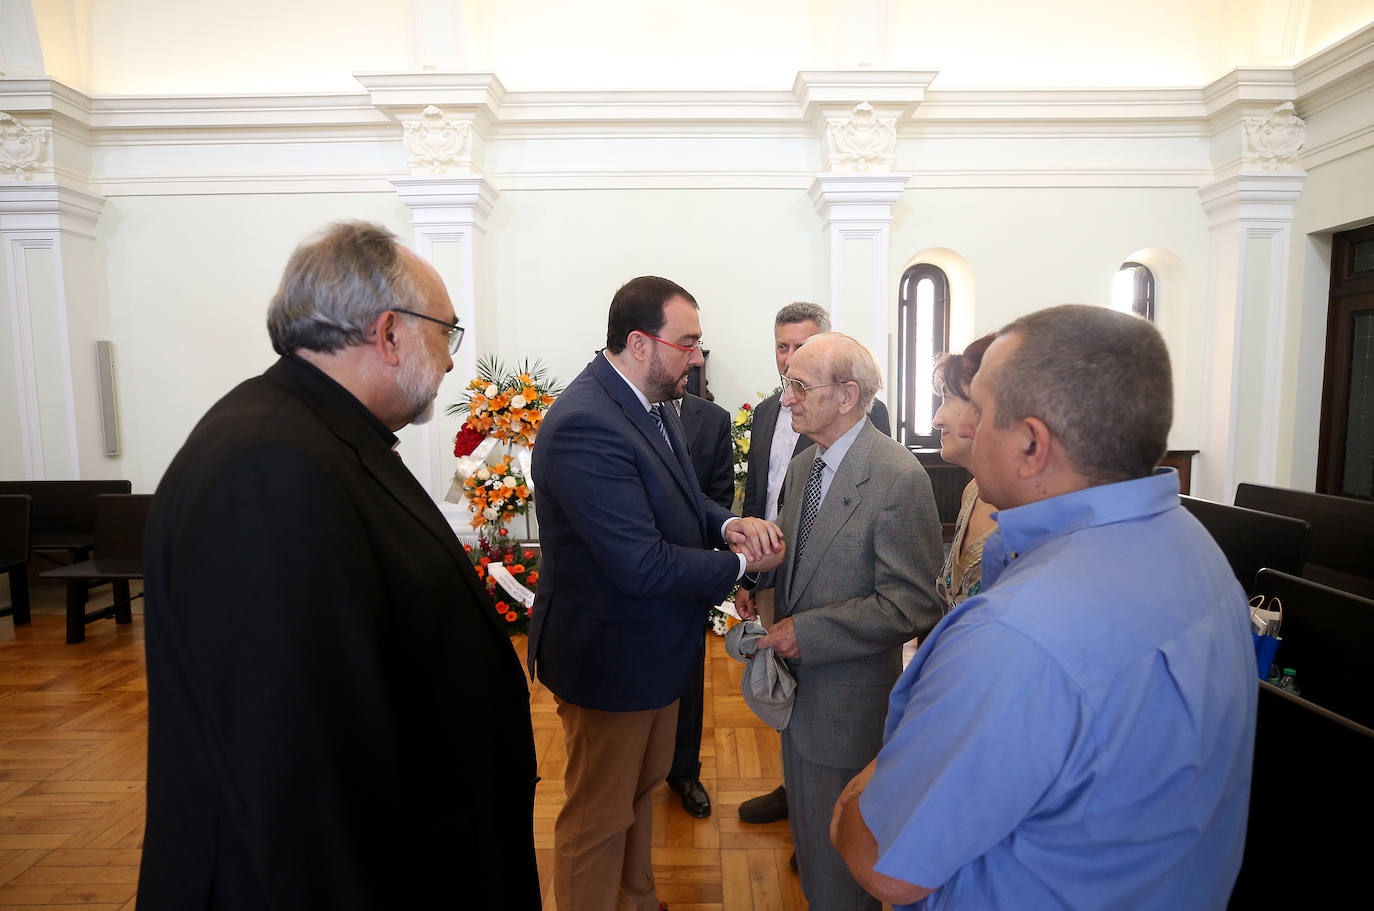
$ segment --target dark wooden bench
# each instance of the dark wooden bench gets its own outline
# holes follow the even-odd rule
[[[89,481],[0,481],[0,495],[27,495],[33,498],[31,513],[31,551],[67,551],[74,561],[88,558],[94,545],[96,510],[96,497],[103,494],[130,494],[132,484],[127,480],[93,480]]]
[[[1371,646],[1374,642],[1374,602],[1291,574],[1265,569],[1258,572],[1254,585],[1254,593],[1278,598],[1282,605],[1281,641],[1275,660],[1282,667],[1292,667],[1297,673],[1298,686],[1305,699],[1366,726],[1374,727],[1374,683],[1371,679]]]
[[[97,497],[93,558],[44,572],[43,577],[64,581],[67,587],[66,624],[68,644],[84,641],[85,624],[113,616],[119,625],[131,622],[129,581],[143,578],[143,536],[152,495],[106,494]],[[114,596],[113,604],[89,613],[85,610],[90,584],[110,582]]]
[[[1228,908],[1240,911],[1262,908],[1340,908],[1352,905],[1352,897],[1363,893],[1370,840],[1359,834],[1374,811],[1374,787],[1369,778],[1374,764],[1374,730],[1260,681],[1256,736],[1248,825],[1241,869]]]
[[[29,555],[31,497],[24,495],[0,495],[0,573],[8,573],[11,603],[0,608],[0,617],[12,615],[14,625],[19,626],[31,622],[28,590],[27,567]]]
[[[1374,598],[1374,502],[1289,489],[1244,483],[1238,486],[1235,499],[1237,506],[1300,519],[1311,525],[1306,565],[1300,575],[1321,583],[1368,598]]]
[[[1309,527],[1305,521],[1182,495],[1179,501],[1210,533],[1226,557],[1243,588],[1249,593],[1259,570],[1266,566],[1296,575],[1301,575],[1305,560]]]

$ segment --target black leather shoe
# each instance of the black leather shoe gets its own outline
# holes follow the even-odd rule
[[[785,787],[781,785],[769,793],[743,802],[739,808],[739,816],[745,823],[767,823],[787,818],[788,812]]]
[[[669,788],[680,795],[683,808],[690,815],[697,818],[705,818],[711,814],[711,804],[708,795],[699,779],[694,779],[685,781],[667,781]]]

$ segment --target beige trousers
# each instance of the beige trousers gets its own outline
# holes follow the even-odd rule
[[[554,824],[554,887],[558,911],[655,911],[659,908],[651,860],[652,794],[666,778],[672,763],[678,702],[660,709],[629,712],[599,711],[559,701],[557,711],[564,730],[567,759],[565,778],[566,801]]]

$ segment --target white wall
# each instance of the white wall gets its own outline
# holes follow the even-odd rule
[[[99,224],[110,317],[110,338],[116,343],[124,451],[116,462],[121,476],[131,479],[135,492],[151,492],[185,437],[209,406],[239,382],[262,371],[275,360],[265,328],[267,306],[291,250],[305,236],[332,219],[357,217],[381,221],[404,236],[409,234],[409,215],[397,199],[375,194],[120,198],[108,200]]]
[[[912,254],[929,247],[945,247],[963,256],[972,270],[977,288],[970,340],[1031,311],[1063,303],[1108,304],[1112,279],[1120,265],[1141,248],[1162,248],[1175,254],[1183,265],[1185,287],[1168,287],[1157,311],[1157,322],[1169,345],[1173,361],[1176,396],[1171,448],[1200,448],[1201,409],[1195,392],[1201,385],[1206,354],[1204,292],[1208,254],[1208,228],[1196,192],[1187,189],[935,189],[909,190],[896,210],[892,228],[893,262],[904,263]],[[892,282],[893,326],[895,321],[897,273]]]
[[[777,385],[772,349],[772,320],[777,308],[796,300],[816,300],[819,293],[815,264],[823,260],[820,220],[804,192],[784,190],[663,190],[655,191],[512,191],[502,195],[488,225],[492,256],[492,301],[499,309],[500,331],[492,349],[508,360],[540,356],[565,383],[577,374],[605,342],[607,308],[616,289],[629,278],[656,273],[679,283],[698,299],[704,339],[710,351],[709,388],[723,407],[732,408]]]

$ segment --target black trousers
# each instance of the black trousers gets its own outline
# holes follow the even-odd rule
[[[689,781],[697,779],[700,775],[701,765],[699,758],[703,727],[705,633],[697,652],[697,658],[685,690],[680,698],[673,761],[667,779],[669,781]]]

